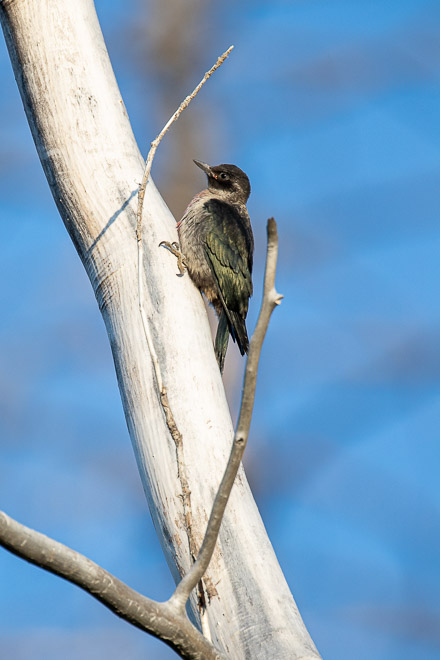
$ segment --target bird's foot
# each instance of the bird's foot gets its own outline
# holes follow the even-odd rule
[[[164,247],[170,251],[177,259],[177,264],[179,271],[179,276],[183,276],[186,270],[187,266],[186,267],[185,257],[181,251],[180,246],[176,241],[171,243],[167,241],[163,241],[158,245]]]

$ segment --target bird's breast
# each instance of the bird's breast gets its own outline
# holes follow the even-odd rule
[[[198,288],[204,291],[208,298],[212,299],[208,292],[214,285],[213,277],[206,259],[204,248],[206,237],[207,228],[205,223],[202,219],[202,209],[205,202],[204,194],[200,193],[191,202],[186,210],[184,215],[177,226],[181,250],[184,255],[189,275]]]

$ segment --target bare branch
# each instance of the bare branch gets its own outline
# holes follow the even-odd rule
[[[226,656],[215,649],[191,623],[184,612],[178,611],[169,603],[159,603],[140,594],[89,559],[68,547],[50,538],[15,521],[4,512],[0,512],[0,545],[18,556],[75,584],[94,597],[118,616],[144,631],[158,637],[172,648],[183,658],[190,660],[225,660]]]
[[[275,279],[278,249],[278,236],[276,223],[274,218],[269,218],[267,225],[267,236],[268,240],[262,304],[255,330],[250,343],[249,353],[246,365],[242,398],[239,417],[228,463],[216,496],[208,523],[205,535],[197,560],[190,570],[177,586],[175,591],[169,602],[174,603],[183,610],[191,592],[205,573],[214,551],[224,513],[247,443],[254,404],[258,365],[262,346],[272,312],[284,297],[275,290]]]
[[[267,251],[262,304],[256,327],[250,342],[249,354],[246,367],[240,412],[234,439],[242,440],[246,445],[253,411],[258,367],[262,346],[268,326],[272,312],[281,302],[283,296],[276,291],[275,280],[278,252],[278,238],[277,225],[274,218],[270,218],[267,223]]]

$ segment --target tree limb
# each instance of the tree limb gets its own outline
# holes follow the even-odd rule
[[[143,596],[83,555],[56,541],[15,521],[5,513],[0,511],[0,544],[14,554],[71,582],[90,594],[118,616],[144,631],[160,639],[172,648],[183,658],[190,660],[225,660],[226,656],[216,650],[190,622],[187,616],[169,603],[160,603]]]

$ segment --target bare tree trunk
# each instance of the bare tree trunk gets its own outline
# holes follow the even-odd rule
[[[0,5],[0,16],[13,67],[34,140],[58,209],[91,281],[109,335],[127,423],[154,523],[169,565],[176,580],[189,569],[188,531],[183,514],[181,485],[177,471],[176,450],[165,421],[138,309],[137,262],[135,230],[136,196],[144,166],[110,64],[92,0],[3,0]],[[157,245],[163,240],[176,240],[175,222],[151,180],[147,187],[144,209],[144,305],[172,410],[182,436],[192,501],[193,533],[199,547],[215,493],[224,470],[233,436],[233,431],[202,299],[188,277],[177,278],[175,260]],[[301,619],[269,541],[243,472],[239,472],[221,530],[218,546],[206,576],[207,593],[212,597],[207,609],[213,643],[231,658],[319,658]],[[194,598],[190,604],[197,620],[198,606]]]

